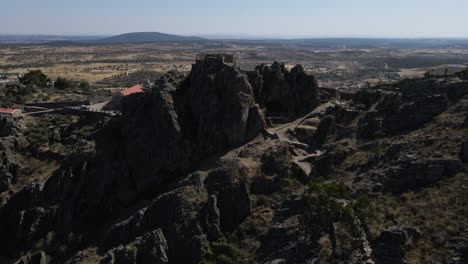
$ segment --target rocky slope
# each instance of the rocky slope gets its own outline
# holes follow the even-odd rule
[[[362,90],[349,101],[333,100],[321,103],[317,82],[298,65],[290,70],[277,63],[258,66],[254,72],[242,72],[235,66],[211,56],[194,64],[188,77],[172,71],[159,80],[151,90],[128,97],[123,102],[122,116],[112,119],[93,136],[95,144],[88,151],[71,156],[44,182],[29,185],[13,195],[0,210],[0,253],[7,263],[183,263],[336,263],[432,263],[463,263],[467,260],[468,222],[466,207],[466,153],[468,100],[467,83],[459,80],[420,80]],[[449,199],[448,211],[457,220],[443,219],[456,227],[432,232],[427,228],[435,225],[439,219],[425,207],[441,189],[459,186],[446,197],[440,197],[440,204]],[[418,202],[419,209],[427,211],[412,218],[403,210],[411,206],[409,201]]]
[[[6,192],[17,179],[17,172],[19,167],[19,163],[16,157],[15,153],[17,149],[21,147],[22,143],[20,143],[20,140],[14,135],[18,132],[18,128],[16,123],[13,119],[8,116],[1,116],[0,119],[0,193]]]

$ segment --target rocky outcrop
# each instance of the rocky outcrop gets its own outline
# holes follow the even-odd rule
[[[211,171],[205,181],[205,185],[210,195],[215,195],[220,215],[220,226],[222,231],[231,231],[243,221],[245,217],[251,213],[251,202],[247,180],[247,170],[242,166],[238,160],[222,160],[217,168]]]
[[[364,89],[356,93],[353,101],[355,105],[364,105],[368,111],[359,121],[357,134],[358,138],[368,138],[377,137],[388,134],[394,134],[404,131],[414,129],[430,121],[435,117],[447,109],[450,104],[456,102],[468,93],[468,85],[466,82],[446,83],[441,83],[437,80],[433,79],[414,81],[400,84],[400,89],[388,88],[386,90]]]
[[[18,127],[15,121],[12,117],[3,115],[0,115],[0,137],[5,137],[10,136],[14,134],[18,131]]]
[[[286,69],[285,65],[274,62],[271,66],[263,65],[256,67],[255,72],[248,72],[249,80],[253,87],[256,98],[261,105],[267,109],[267,116],[277,116],[294,117],[308,113],[314,109],[318,104],[318,84],[314,77],[305,73],[304,68],[300,65],[294,66],[290,71]]]
[[[43,250],[38,259],[48,254],[54,263],[79,263],[87,253],[101,263],[219,263],[223,260],[240,263],[244,260],[261,263],[299,263],[338,258],[358,264],[359,260],[371,262],[369,241],[373,249],[372,256],[376,263],[401,263],[409,247],[413,231],[407,228],[384,229],[374,242],[362,235],[367,228],[367,204],[361,193],[384,199],[426,187],[463,171],[466,142],[457,158],[459,144],[464,141],[459,130],[464,116],[463,108],[453,115],[454,124],[445,126],[447,133],[440,136],[440,142],[425,136],[414,145],[428,147],[428,151],[414,151],[410,146],[421,134],[405,131],[423,127],[431,131],[433,125],[423,126],[457,101],[463,94],[463,84],[423,83],[397,89],[361,90],[351,102],[327,102],[311,112],[317,100],[317,86],[315,79],[298,66],[290,70],[277,63],[257,67],[255,71],[245,73],[213,55],[197,62],[188,76],[183,77],[174,72],[156,81],[155,86],[142,93],[131,95],[122,99],[122,115],[111,119],[93,135],[95,149],[68,157],[44,184],[34,183],[15,193],[0,210],[0,239],[1,255],[18,258],[21,254],[25,264],[36,250]],[[354,219],[338,217],[332,228],[334,235],[304,234],[304,218],[307,201],[305,193],[321,191],[310,187],[316,182],[323,189],[322,181],[330,185],[330,191],[322,194],[331,209],[338,207],[353,211]],[[65,256],[56,256],[55,250],[73,233],[89,238],[78,248],[71,247]],[[303,118],[275,128],[266,127],[265,114],[270,117],[288,119],[308,114]],[[38,242],[47,237],[53,233],[56,239],[51,248],[38,248]],[[0,176],[16,171],[6,154]],[[449,153],[439,154],[429,152],[444,145],[450,139]],[[341,182],[346,186],[346,199],[332,197],[334,192],[342,193]],[[347,230],[341,221],[352,221],[353,230]],[[326,253],[338,241],[339,251]],[[354,226],[359,226],[359,235],[355,234]],[[427,86],[428,92],[418,86]]]
[[[437,115],[446,110],[449,104],[449,100],[446,97],[438,95],[430,95],[423,97],[418,97],[412,101],[404,101],[399,94],[392,92],[386,92],[374,106],[374,108],[366,113],[364,117],[359,120],[359,128],[357,134],[358,138],[367,138],[389,134],[394,134],[398,132],[415,128],[432,120]]]
[[[196,169],[202,161],[213,155],[244,143],[254,138],[265,129],[264,111],[276,104],[276,100],[287,100],[281,104],[286,114],[303,114],[314,106],[316,83],[314,78],[304,73],[300,66],[290,71],[282,70],[275,72],[263,68],[258,72],[266,75],[266,93],[255,93],[249,78],[236,67],[212,58],[199,61],[194,65],[191,73],[181,81],[177,75],[171,74],[163,77],[148,91],[126,97],[121,101],[122,116],[112,119],[94,135],[95,150],[70,156],[44,185],[27,188],[14,196],[3,209],[1,223],[6,229],[0,240],[3,246],[8,244],[10,254],[16,254],[18,249],[25,250],[33,247],[34,242],[53,231],[60,237],[82,226],[99,226],[114,222],[103,237],[100,244],[107,252],[102,263],[141,263],[149,259],[163,263],[168,259],[173,263],[193,263],[209,252],[210,242],[235,229],[251,212],[250,182],[247,178],[247,169],[236,159],[221,160],[208,171],[194,173],[179,182],[178,179]],[[146,197],[157,197],[126,220],[114,220],[120,213]],[[145,255],[151,241],[163,239],[153,239],[155,230],[163,237],[166,244],[158,247],[158,255]],[[287,97],[270,96],[277,87],[286,90]],[[267,99],[265,105],[258,104],[260,94]],[[280,76],[279,84],[274,83],[273,74]],[[176,185],[167,189],[169,182]]]
[[[407,250],[407,243],[409,239],[409,235],[407,231],[401,228],[395,227],[387,230],[383,230],[380,234],[375,240],[372,246],[373,252],[373,257],[376,264],[403,264],[404,260]]]
[[[239,145],[258,135],[264,128],[263,114],[255,101],[251,86],[246,75],[242,74],[236,67],[227,65],[219,61],[205,60],[194,65],[191,74],[179,84],[160,81],[151,91],[148,95],[136,96],[123,101],[122,139],[125,145],[127,161],[131,166],[128,171],[135,177],[137,187],[142,189],[159,184],[168,178],[185,173],[195,166],[201,160],[222,150]]]
[[[385,171],[385,178],[382,180],[386,190],[397,193],[412,189],[423,187],[436,182],[440,180],[444,177],[452,176],[461,171],[463,167],[460,161],[455,159],[432,159],[418,160],[407,157],[402,157],[399,161],[397,167],[389,168]]]
[[[54,208],[46,208],[42,207],[44,201],[41,184],[34,184],[24,188],[9,200],[0,212],[0,231],[2,235],[0,243],[5,253],[13,255],[17,254],[21,250],[25,250],[33,247],[38,240],[46,236],[48,232],[54,228],[57,210]]]
[[[20,166],[18,161],[14,154],[16,147],[15,139],[9,138],[8,139],[4,138],[0,138],[0,193],[1,193],[7,190],[16,182],[17,178],[18,171]]]
[[[167,252],[168,248],[167,243],[161,230],[157,229],[138,238],[133,242],[125,246],[121,245],[108,251],[100,262],[102,264],[142,264],[146,263],[165,264],[169,263]]]
[[[335,131],[336,129],[336,125],[335,118],[332,116],[326,116],[326,117],[322,119],[316,131],[313,136],[312,145],[315,148],[319,148],[323,145],[332,140],[333,140]]]

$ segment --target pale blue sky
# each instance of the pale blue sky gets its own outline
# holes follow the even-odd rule
[[[372,37],[468,37],[468,0],[250,0],[86,0],[0,0],[0,34],[102,34],[107,35],[131,32],[154,31],[186,35],[243,35],[281,37],[365,36]]]

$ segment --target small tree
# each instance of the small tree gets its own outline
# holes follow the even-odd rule
[[[84,92],[89,92],[91,90],[91,86],[89,82],[85,81],[81,81],[83,82],[80,82],[79,87],[80,90]]]
[[[54,84],[54,88],[60,90],[65,90],[63,89],[67,88],[67,82],[64,78],[58,77],[55,82]]]
[[[58,77],[54,84],[54,88],[59,90],[63,90],[72,88],[76,88],[76,84],[72,81],[61,77]]]
[[[19,80],[22,84],[27,85],[34,85],[40,87],[47,87],[48,82],[50,81],[48,77],[40,70],[32,70],[20,77]]]
[[[365,196],[353,200],[348,189],[345,185],[331,182],[321,182],[313,183],[309,184],[309,189],[304,198],[305,202],[305,211],[303,217],[303,226],[306,232],[314,238],[319,239],[324,232],[329,237],[333,251],[337,250],[337,236],[335,228],[335,224],[339,224],[344,228],[347,233],[354,237],[358,235],[363,225],[367,224],[372,216],[372,212],[369,208],[369,202]]]

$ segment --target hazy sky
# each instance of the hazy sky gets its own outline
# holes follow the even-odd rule
[[[250,0],[0,0],[0,34],[102,34],[107,35],[131,32],[154,31],[186,35],[240,35],[290,37],[357,36],[382,37],[468,37],[468,0]]]

